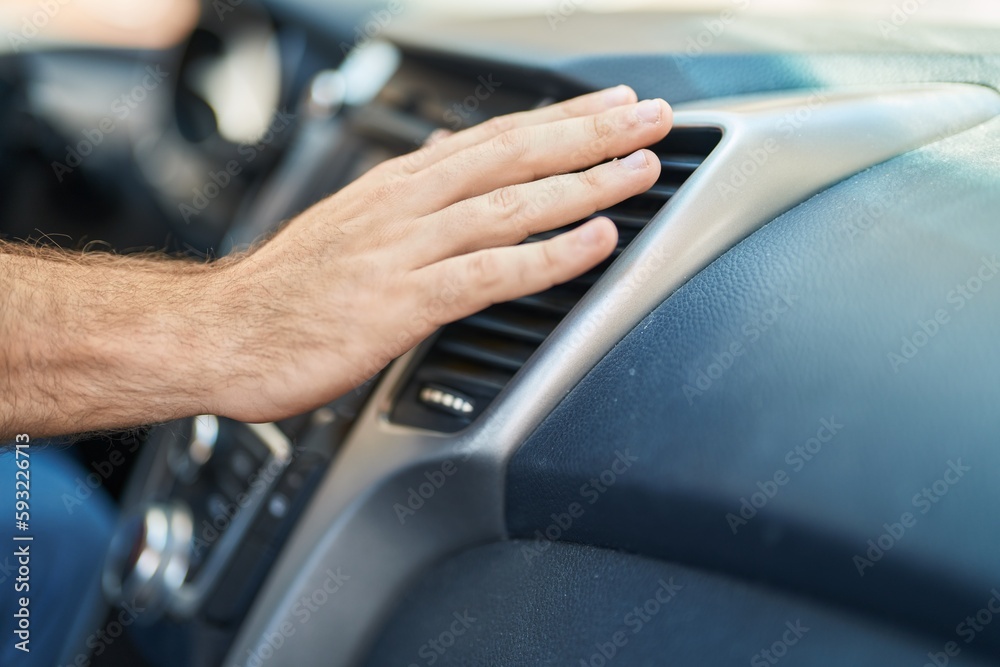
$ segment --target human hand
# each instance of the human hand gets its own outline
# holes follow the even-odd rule
[[[597,218],[572,231],[543,242],[515,246],[530,235],[564,226],[647,190],[656,182],[660,169],[656,155],[642,148],[660,140],[669,132],[673,112],[662,99],[636,103],[636,94],[628,87],[617,87],[542,109],[502,117],[453,135],[439,136],[419,151],[381,164],[338,193],[308,209],[259,250],[228,263],[217,275],[217,297],[230,315],[220,337],[216,361],[219,386],[211,388],[209,404],[215,413],[253,423],[292,416],[323,404],[357,386],[440,327],[497,303],[539,292],[584,273],[608,257],[617,245],[617,231],[610,219]]]

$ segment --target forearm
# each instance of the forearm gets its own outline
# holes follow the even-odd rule
[[[443,326],[491,306],[535,293],[583,274],[611,256],[618,240],[613,222],[602,216],[548,240],[518,245],[527,238],[574,223],[649,189],[660,175],[659,159],[643,147],[662,140],[670,129],[671,111],[663,100],[636,101],[634,90],[619,87],[501,119],[435,141],[414,154],[385,162],[333,196],[313,206],[257,251],[213,264],[38,251],[0,244],[0,440],[22,432],[34,437],[153,423],[206,412],[249,422],[272,421],[302,413],[335,399]]]
[[[219,330],[221,294],[225,287],[215,266],[197,262],[92,254],[73,254],[0,243],[0,391],[0,442],[22,432],[37,437],[154,423],[204,411],[208,406],[213,376],[213,348],[224,338]]]

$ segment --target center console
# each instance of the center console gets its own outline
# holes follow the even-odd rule
[[[371,385],[367,385],[304,417],[275,424],[246,424],[208,415],[163,425],[152,432],[123,503],[123,517],[110,547],[103,576],[103,588],[108,601],[141,609],[133,635],[153,664],[218,665],[256,594],[351,427]]]

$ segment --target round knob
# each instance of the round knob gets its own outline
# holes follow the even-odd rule
[[[168,608],[170,601],[184,583],[188,571],[193,543],[193,520],[189,509],[181,504],[152,503],[121,523],[111,543],[103,574],[103,587],[108,600],[114,603],[130,603],[145,610],[139,620],[145,623],[155,621]]]

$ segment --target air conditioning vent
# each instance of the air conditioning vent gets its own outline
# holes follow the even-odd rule
[[[396,399],[389,418],[395,423],[446,433],[456,432],[472,423],[489,405],[552,331],[651,219],[671,198],[714,149],[721,139],[721,132],[713,128],[675,128],[665,140],[652,148],[660,158],[662,172],[658,182],[648,191],[601,213],[614,221],[619,228],[619,244],[612,257],[604,263],[570,283],[552,288],[546,292],[495,306],[442,329],[413,369]],[[533,236],[525,242],[537,242],[579,225],[582,221],[566,228]]]

